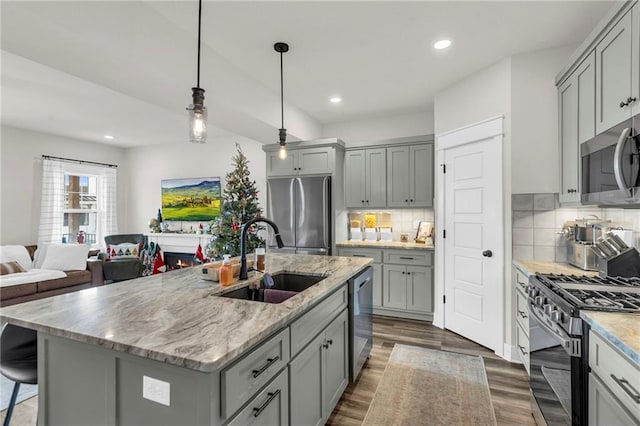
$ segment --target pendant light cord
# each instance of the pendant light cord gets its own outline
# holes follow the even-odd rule
[[[281,50],[280,55],[281,76],[281,128],[284,128],[284,117],[283,96],[283,53]]]
[[[198,42],[197,49],[198,47],[197,64],[197,88],[200,88],[200,61],[201,39],[201,18],[202,4],[202,0],[199,0],[198,24]]]

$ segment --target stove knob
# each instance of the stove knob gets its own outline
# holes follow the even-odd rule
[[[560,323],[562,322],[562,312],[561,312],[556,309],[554,309],[551,313],[551,319],[553,322]]]
[[[552,311],[551,306],[550,304],[544,304],[543,309],[543,310],[546,315],[550,315]]]
[[[543,297],[541,296],[536,296],[535,299],[535,304],[539,306],[542,306],[543,304]]]

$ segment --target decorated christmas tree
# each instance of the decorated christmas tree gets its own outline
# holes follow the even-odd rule
[[[237,153],[232,159],[234,169],[226,174],[226,183],[222,196],[221,211],[220,215],[212,224],[212,237],[206,248],[207,258],[218,260],[225,254],[240,256],[240,237],[243,224],[251,219],[262,215],[262,210],[258,203],[258,193],[255,180],[249,178],[248,160],[242,151],[240,145],[236,143]],[[247,253],[251,253],[260,245],[264,246],[265,240],[258,235],[258,231],[265,228],[254,224],[247,235]]]

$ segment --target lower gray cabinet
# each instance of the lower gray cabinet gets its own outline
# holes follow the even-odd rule
[[[373,307],[382,307],[383,290],[382,265],[378,263],[371,264],[373,271],[374,276],[373,281]]]
[[[384,294],[383,307],[389,308],[399,309],[424,313],[429,313],[433,312],[433,284],[432,279],[433,275],[432,268],[412,266],[390,265],[384,264],[384,270],[385,274],[384,279]]]
[[[288,372],[286,368],[263,390],[251,400],[249,404],[227,425],[230,426],[256,426],[260,425],[269,426],[288,426],[289,422],[289,405]]]
[[[293,359],[289,366],[290,388],[290,425],[321,425],[325,423],[341,396],[348,383],[348,311],[346,309],[337,317],[304,349]]]
[[[384,265],[384,274],[385,272],[383,294],[384,292],[383,306],[389,308],[406,309],[407,307],[406,267],[398,265]]]
[[[589,417],[589,426],[622,426],[638,424],[640,420],[633,417],[598,378],[594,373],[589,373],[589,399],[588,403]]]

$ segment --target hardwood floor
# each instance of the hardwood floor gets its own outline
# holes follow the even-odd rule
[[[492,401],[498,425],[535,425],[530,408],[528,377],[523,366],[505,361],[487,349],[449,331],[440,329],[424,322],[375,316],[373,323],[374,341],[371,357],[364,367],[356,383],[349,385],[328,421],[327,425],[352,426],[361,425],[381,378],[394,345],[398,343],[473,355],[479,355],[483,357],[490,389]]]
[[[393,347],[397,343],[481,356],[484,360],[491,396],[498,425],[535,425],[530,409],[528,378],[523,366],[506,362],[487,349],[451,332],[437,328],[428,323],[417,321],[397,319],[377,316],[373,320],[374,341],[371,357],[364,367],[356,383],[349,385],[328,421],[327,425],[346,426],[357,426],[361,425],[385,368]],[[37,407],[37,396],[17,405],[13,425],[34,425]],[[4,419],[5,411],[0,412],[0,421]]]

